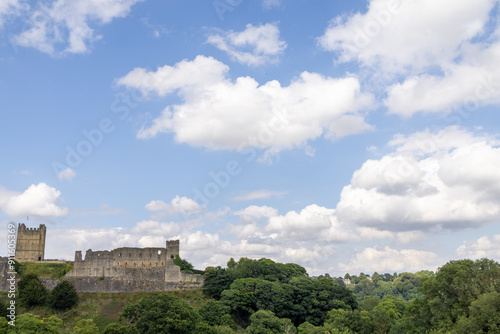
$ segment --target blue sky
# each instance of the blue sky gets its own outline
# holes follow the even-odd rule
[[[121,247],[159,247],[168,239],[181,239],[181,255],[199,268],[224,264],[232,257],[267,258],[304,265],[311,274],[332,274],[432,270],[452,259],[487,257],[500,260],[500,174],[499,123],[500,87],[500,31],[498,1],[404,0],[337,1],[275,0],[155,1],[149,0],[37,1],[9,0],[0,4],[0,94],[3,120],[0,124],[0,221],[48,225],[46,257],[72,259],[76,250],[103,250]]]

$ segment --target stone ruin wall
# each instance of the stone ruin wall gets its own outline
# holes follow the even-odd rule
[[[169,290],[180,284],[193,284],[201,286],[203,282],[203,276],[181,272],[179,267],[172,262],[179,253],[179,240],[167,241],[167,248],[119,248],[109,251],[97,251],[87,250],[83,260],[81,251],[76,251],[74,267],[65,277],[75,283],[78,291],[94,291],[98,285],[106,291],[129,291],[137,289],[141,291],[158,290]]]
[[[165,248],[130,248],[126,247],[117,249],[110,251],[97,251],[87,250],[83,260],[81,251],[76,251],[75,256],[74,269],[69,272],[66,277],[91,277],[102,278],[125,279],[131,278],[145,280],[163,280],[165,271]]]

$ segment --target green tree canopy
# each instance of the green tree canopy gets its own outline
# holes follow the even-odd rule
[[[51,316],[44,319],[40,319],[40,316],[28,313],[24,313],[16,317],[15,326],[9,326],[8,333],[31,334],[41,334],[39,333],[54,334],[59,333],[59,329],[62,327],[63,321],[57,317]]]
[[[291,323],[290,319],[281,319],[276,316],[273,312],[264,310],[259,310],[250,317],[251,324],[247,329],[247,334],[293,334],[297,333],[295,326]]]
[[[196,327],[201,321],[201,317],[195,309],[182,300],[169,295],[157,293],[153,293],[137,302],[127,306],[122,313],[122,316],[135,326],[140,333],[149,334],[185,334],[196,333]]]
[[[19,298],[24,305],[31,307],[44,304],[46,300],[47,295],[47,291],[45,287],[41,282],[36,274],[28,274],[21,278],[18,284],[19,294]]]
[[[71,282],[63,280],[51,291],[49,298],[49,304],[53,309],[58,310],[66,310],[70,309],[78,303],[78,295],[73,284]]]
[[[100,333],[99,329],[92,319],[82,319],[78,321],[73,330],[73,334],[96,334]]]

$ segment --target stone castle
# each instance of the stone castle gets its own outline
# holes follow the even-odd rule
[[[109,251],[97,251],[87,250],[83,259],[81,251],[76,251],[73,268],[64,276],[64,280],[70,280],[79,292],[118,292],[172,290],[188,288],[199,288],[203,282],[203,275],[182,272],[173,260],[179,255],[180,244],[178,240],[166,241],[166,248],[137,248],[127,247],[119,248]],[[15,259],[20,262],[33,262],[44,261],[44,256],[46,228],[43,224],[38,228],[28,228],[23,224],[19,224],[17,238]],[[46,285],[50,286],[57,283],[46,281]]]
[[[25,224],[19,224],[17,234],[16,249],[15,256],[15,260],[19,262],[31,262],[42,261],[44,260],[44,256],[46,233],[46,227],[43,223],[37,228],[27,228]]]

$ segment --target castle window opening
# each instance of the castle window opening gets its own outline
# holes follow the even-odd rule
[[[161,255],[161,250],[158,250],[158,255]]]
[[[172,253],[170,257],[173,259],[174,259],[174,255]]]
[[[121,257],[121,253],[119,253],[118,256]]]

